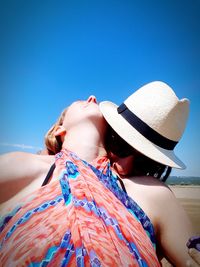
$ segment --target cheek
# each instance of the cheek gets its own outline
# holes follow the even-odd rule
[[[128,156],[130,157],[123,158],[119,158],[115,159],[114,163],[113,164],[114,169],[118,172],[119,175],[121,175],[125,176],[131,174],[133,170],[134,157],[132,156]]]

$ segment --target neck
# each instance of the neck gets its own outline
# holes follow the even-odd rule
[[[77,128],[71,129],[69,132],[68,130],[63,143],[63,148],[69,149],[69,150],[74,152],[82,159],[88,161],[86,162],[91,162],[96,158],[100,156],[106,156],[107,154],[104,145],[104,138],[105,131],[100,132],[95,128],[87,127],[83,127],[85,128],[78,127],[78,130]]]

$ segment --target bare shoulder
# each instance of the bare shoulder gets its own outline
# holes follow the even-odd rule
[[[173,193],[169,187],[159,180],[153,177],[147,176],[140,176],[142,177],[137,177],[126,179],[124,179],[125,186],[129,196],[135,201],[139,204],[139,205],[145,212],[151,220],[155,228],[159,227],[158,226],[158,221],[160,222],[160,218],[159,221],[158,218],[162,217],[164,212],[167,210],[162,208],[165,207],[170,207],[176,203],[177,201]]]
[[[46,158],[52,157],[48,155],[44,155],[31,153],[19,151],[12,151],[14,152],[10,152],[3,154],[0,155],[0,159],[5,159],[3,158],[10,159],[20,159],[18,160],[24,159],[39,158],[45,161],[48,159]]]
[[[174,205],[178,202],[173,192],[166,184],[159,180],[153,177],[147,176],[143,176],[145,177],[139,177],[134,180],[134,186],[144,193],[148,199],[148,201],[151,201],[152,203],[156,203],[156,207],[159,209],[163,210],[163,205],[166,205],[167,202],[170,205]]]
[[[17,160],[26,159],[28,157],[30,156],[28,155],[32,155],[34,154],[24,152],[14,151],[16,152],[11,152],[3,154],[0,155],[0,162],[5,161]]]
[[[40,155],[31,153],[23,152],[15,151],[17,152],[11,152],[4,154],[0,155],[0,166],[2,167],[6,165],[11,166],[11,164],[20,164],[20,167],[22,164],[25,168],[26,164],[43,163],[49,163],[53,162],[53,156],[45,155]],[[16,168],[19,165],[15,165]]]
[[[39,180],[43,179],[44,175],[47,173],[49,168],[54,161],[54,156],[39,155],[30,153],[22,152],[9,152],[11,153],[4,154],[0,156],[0,204],[6,201],[33,182],[37,180],[41,183]]]
[[[169,187],[161,181],[153,177],[149,176],[141,176],[139,177],[135,177],[127,179],[122,179],[124,180],[127,187],[130,188],[135,191],[139,190],[141,192],[147,193],[147,195],[157,199],[159,197],[164,198],[173,196],[173,193]]]
[[[54,156],[44,155],[40,155],[31,153],[21,152],[9,152],[11,153],[7,153],[0,156],[0,182],[12,180],[21,179],[21,180],[25,178],[31,179],[31,180],[37,177],[43,173],[45,173],[54,161]]]
[[[152,177],[135,177],[132,179],[125,179],[126,188],[131,197],[137,202],[147,215],[150,219],[154,227],[155,232],[158,245],[164,255],[176,266],[183,266],[188,258],[187,250],[185,245],[189,237],[193,235],[193,230],[190,222],[188,218],[186,213],[173,193],[169,187],[162,182]]]

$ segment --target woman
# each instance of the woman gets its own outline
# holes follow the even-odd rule
[[[2,179],[14,179],[16,175],[25,179],[28,175],[33,182],[14,199],[5,205],[3,211],[4,217],[1,225],[0,244],[0,261],[3,266],[44,266],[48,265],[53,266],[90,266],[129,266],[144,265],[159,266],[154,247],[155,243],[153,229],[147,217],[143,223],[150,224],[145,231],[139,221],[131,214],[132,208],[129,212],[117,196],[121,190],[117,183],[117,178],[112,173],[106,151],[104,147],[105,125],[105,121],[93,96],[86,101],[79,101],[72,104],[65,113],[62,124],[54,128],[54,136],[59,137],[62,143],[62,151],[56,155],[56,167],[48,184],[42,187],[44,175],[54,161],[54,156],[19,154],[17,159],[12,153],[2,157],[1,162],[1,173]],[[138,208],[139,215],[144,213]],[[15,166],[14,170],[9,166]]]
[[[174,148],[182,136],[185,126],[189,111],[189,101],[186,99],[179,100],[171,88],[162,82],[153,82],[142,87],[127,99],[118,107],[113,103],[106,101],[100,104],[100,109],[108,123],[112,128],[109,143],[112,144],[111,150],[114,154],[119,156],[119,164],[115,162],[116,167],[119,173],[123,174],[123,164],[125,164],[127,172],[127,161],[122,158],[132,154],[132,163],[130,167],[132,171],[132,176],[127,179],[123,179],[129,195],[133,197],[147,213],[156,229],[155,224],[160,229],[157,238],[166,258],[171,262],[177,266],[182,266],[182,263],[176,260],[177,253],[183,255],[181,251],[185,249],[185,245],[188,237],[188,229],[191,229],[190,224],[176,201],[167,187],[160,188],[159,183],[155,183],[155,179],[151,180],[152,176],[163,181],[165,181],[169,175],[172,167],[179,168],[185,168],[184,164],[174,153]],[[198,236],[195,243],[191,242],[186,243],[189,247],[193,247],[197,249],[189,252],[192,257],[196,262],[190,261],[187,266],[197,266],[195,263],[199,264],[200,254],[196,251],[199,250],[199,236]],[[154,209],[152,214],[150,202],[158,202],[161,207],[158,211]],[[159,195],[162,189],[162,195],[159,200]],[[151,185],[151,190],[147,185]],[[146,177],[138,177],[144,175]],[[152,185],[156,185],[155,189]],[[163,209],[167,204],[167,208]],[[178,252],[177,248],[181,249]]]
[[[152,186],[155,182],[146,177],[137,177],[142,175],[151,176],[164,181],[168,178],[172,167],[179,168],[184,168],[185,166],[175,155],[173,150],[180,139],[184,131],[189,109],[189,101],[186,99],[179,100],[171,88],[165,84],[160,82],[154,82],[144,86],[132,95],[123,103],[118,107],[114,104],[107,101],[100,104],[100,108],[105,118],[112,128],[111,129],[110,139],[108,143],[112,144],[111,149],[114,154],[119,156],[119,164],[116,166],[119,173],[123,174],[123,163],[127,167],[127,161],[122,158],[132,154],[132,163],[130,167],[132,170],[132,176],[128,179],[124,179],[129,196],[133,196],[150,217],[151,212],[149,203],[144,202],[154,199],[159,202],[158,197],[153,195],[159,193],[160,188],[158,186],[155,190],[143,187],[147,183]],[[165,256],[174,264],[181,267],[181,262],[176,261],[176,247],[181,248],[181,244],[183,245],[182,249],[184,250],[184,246],[188,233],[185,227],[189,220],[184,218],[186,215],[179,213],[180,209],[171,198],[168,187],[167,192],[164,192],[159,204],[165,206],[165,202],[169,204],[170,209],[168,215],[166,211],[159,210],[157,214],[161,215],[158,220],[158,216],[153,225],[160,225],[160,233],[156,236],[160,241],[160,247],[163,248]],[[197,236],[190,239],[187,243],[190,255],[193,259],[187,260],[187,266],[200,266],[200,238]],[[156,211],[154,209],[153,216],[149,218],[153,221]],[[180,216],[177,222],[173,220],[174,214],[176,219]],[[171,244],[172,238],[170,235],[174,235],[174,240]],[[141,194],[137,196],[137,190]],[[180,224],[181,220],[183,220],[184,224]],[[179,255],[182,255],[180,248]]]
[[[74,265],[111,266],[159,266],[154,247],[156,242],[176,266],[184,266],[188,257],[184,242],[193,234],[185,214],[167,187],[153,177],[136,177],[132,179],[124,179],[127,192],[135,198],[135,202],[121,189],[117,182],[117,178],[110,167],[105,147],[105,139],[106,123],[101,114],[94,98],[89,98],[87,102],[76,102],[69,107],[61,120],[52,130],[52,134],[62,146],[62,151],[56,155],[56,167],[49,183],[40,188],[45,174],[54,161],[54,156],[29,155],[20,153],[16,159],[15,154],[4,155],[1,160],[1,180],[14,180],[19,178],[32,181],[27,188],[23,190],[2,208],[2,214],[6,214],[10,205],[10,214],[4,217],[0,238],[1,242],[1,250],[0,259],[4,266],[38,265],[40,264],[56,266]],[[132,173],[131,166],[135,157],[134,154],[121,160],[113,154],[113,166],[117,173],[127,175]],[[183,232],[183,238],[176,240],[177,235],[171,222],[163,211],[167,204],[173,206],[168,210],[171,216],[175,216],[181,232]],[[161,84],[154,84],[160,94],[163,89]],[[14,170],[7,167],[16,166]],[[80,142],[80,133],[81,132],[82,142]],[[142,206],[142,210],[136,203]],[[167,235],[161,231],[167,231]]]

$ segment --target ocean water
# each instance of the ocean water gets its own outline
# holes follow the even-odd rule
[[[184,176],[171,176],[167,179],[166,184],[171,185],[199,185],[200,187],[200,177],[196,177]]]

